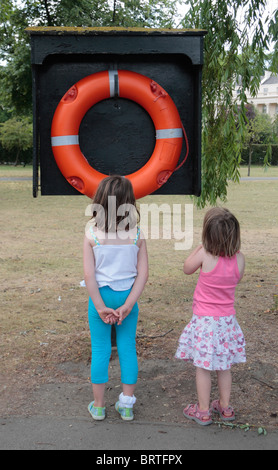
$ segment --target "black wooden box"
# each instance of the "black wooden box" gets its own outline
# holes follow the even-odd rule
[[[164,30],[105,28],[27,28],[31,43],[31,56],[33,76],[34,150],[33,159],[33,194],[35,198],[40,188],[41,195],[76,195],[81,194],[68,183],[58,168],[52,152],[51,143],[51,125],[54,113],[59,102],[66,92],[77,82],[88,75],[105,70],[125,69],[145,75],[158,83],[172,98],[178,110],[189,141],[189,155],[184,165],[158,190],[153,194],[169,194],[200,195],[201,187],[201,75],[203,60],[203,40],[206,32],[202,30]],[[112,98],[98,103],[88,111],[81,124],[79,134],[81,150],[92,167],[104,174],[116,173],[124,175],[133,173],[145,164],[151,156],[155,142],[154,126],[149,115],[135,102],[119,98]],[[187,150],[184,143],[180,158],[181,162]]]

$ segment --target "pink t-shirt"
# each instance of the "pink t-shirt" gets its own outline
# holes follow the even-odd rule
[[[240,275],[237,262],[237,257],[235,254],[232,258],[219,256],[217,264],[213,270],[206,273],[201,270],[193,298],[193,313],[199,316],[224,316],[235,315],[234,300],[235,302],[235,289],[240,279]]]

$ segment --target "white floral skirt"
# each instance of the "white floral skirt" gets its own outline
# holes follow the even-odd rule
[[[192,319],[183,331],[179,339],[179,344],[175,356],[176,358],[193,363],[197,367],[209,370],[229,370],[233,364],[246,362],[245,345],[245,341],[244,336],[235,315],[226,317],[201,316],[193,315]]]

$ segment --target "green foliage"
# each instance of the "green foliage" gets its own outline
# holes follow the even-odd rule
[[[257,143],[266,144],[273,143],[274,139],[273,125],[270,116],[266,114],[261,113],[256,110],[254,116],[250,119],[248,119],[245,126],[244,143],[244,148],[245,146],[249,147],[250,143]]]
[[[166,0],[151,0],[144,2],[141,0],[127,0],[119,1],[114,1],[113,17],[112,21],[114,25],[125,27],[151,27],[149,28],[160,27],[173,28],[175,20],[175,16],[177,12],[176,7],[176,1]]]
[[[270,22],[269,32],[273,42],[273,50],[270,55],[271,59],[271,70],[273,73],[277,73],[278,67],[278,8],[277,8]]]
[[[243,146],[249,149],[248,168],[248,176],[250,175],[250,171],[252,162],[253,148],[254,144],[263,143],[267,144],[267,149],[265,153],[264,160],[264,166],[268,165],[271,160],[272,153],[272,149],[271,144],[273,141],[272,123],[270,118],[267,114],[262,114],[257,111],[253,118],[249,119],[245,127],[244,139]]]
[[[6,109],[16,115],[27,115],[31,114],[32,106],[32,79],[30,63],[30,53],[29,46],[23,42],[20,42],[14,46],[12,57],[13,58],[8,60],[6,67],[1,67],[0,72],[1,105]]]
[[[23,117],[20,119],[14,117],[0,124],[0,142],[3,148],[10,152],[14,152],[14,164],[18,163],[21,152],[27,150],[31,148],[33,143],[32,132],[32,123],[29,118]]]
[[[218,199],[226,201],[228,178],[237,181],[239,177],[239,165],[241,158],[241,152],[244,144],[246,120],[246,92],[248,88],[252,96],[256,95],[260,82],[260,77],[264,74],[265,52],[268,45],[267,38],[261,16],[266,4],[266,0],[229,0],[216,2],[212,0],[189,0],[184,2],[191,7],[183,22],[183,26],[204,29],[208,31],[204,42],[204,61],[202,87],[203,98],[202,107],[203,121],[202,144],[202,193],[196,204],[203,208],[206,204],[216,205]],[[238,96],[239,107],[233,97],[233,92],[237,83],[241,84]],[[249,32],[252,25],[253,37],[250,40]]]
[[[274,166],[278,165],[278,144],[252,144],[252,165],[268,166],[269,165]],[[241,157],[241,164],[248,165],[249,159],[249,147],[247,147],[242,150]]]
[[[23,0],[18,7],[15,0],[1,0],[0,21],[0,60],[5,61],[5,67],[0,67],[0,106],[4,107],[15,115],[30,115],[32,108],[32,86],[29,39],[25,31],[28,26],[69,26],[88,27],[113,26],[131,27],[135,26],[148,27],[173,27],[177,0],[150,0],[146,1],[140,0],[129,0],[109,2],[105,0]]]
[[[276,143],[278,143],[278,114],[276,114],[276,116],[272,124],[273,134],[273,141]]]
[[[102,26],[107,22],[111,21],[112,17],[111,8],[109,4],[106,0],[67,0],[53,1],[46,0],[45,2],[41,2],[40,14],[39,14],[41,25],[54,26],[74,26],[79,27]]]
[[[30,26],[73,26],[86,27],[115,26],[130,27],[134,26],[149,27],[173,27],[177,0],[150,0],[146,1],[140,0],[116,0],[108,2],[107,0],[22,0],[19,5],[15,0],[1,0],[0,19],[0,122],[6,121],[11,115],[22,120],[24,116],[32,116],[32,84],[29,37],[24,30]],[[21,145],[19,151],[23,150]]]

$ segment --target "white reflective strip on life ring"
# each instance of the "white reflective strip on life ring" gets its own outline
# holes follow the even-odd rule
[[[51,137],[51,141],[52,147],[62,146],[69,145],[79,145],[79,135],[68,135],[66,136],[59,136]]]
[[[109,73],[109,79],[110,93],[110,97],[114,97],[116,93],[117,94],[118,94],[118,90],[115,90],[115,76],[118,76],[118,71],[116,70],[111,70],[107,73]]]
[[[156,130],[156,140],[161,139],[178,138],[182,138],[183,136],[183,132],[182,128],[175,128],[171,129],[166,129]]]

